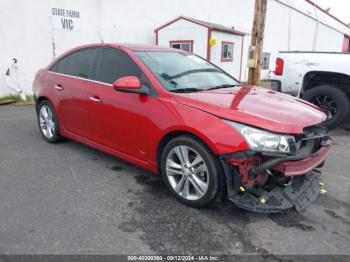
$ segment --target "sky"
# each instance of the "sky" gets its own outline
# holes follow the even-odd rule
[[[330,8],[329,12],[341,20],[346,23],[350,23],[350,0],[313,0],[314,3],[325,9]]]

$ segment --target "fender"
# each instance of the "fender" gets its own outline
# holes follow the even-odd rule
[[[226,123],[220,118],[216,116],[200,110],[166,99],[159,99],[159,100],[163,106],[163,110],[158,110],[157,113],[162,115],[154,119],[162,119],[156,124],[157,128],[150,133],[150,141],[157,140],[153,145],[149,144],[150,150],[151,162],[157,162],[157,157],[158,147],[164,138],[171,133],[182,132],[191,134],[202,140],[210,149],[215,155],[221,155],[235,152],[248,150],[249,146],[244,138],[241,134]],[[177,116],[175,122],[174,115]],[[200,125],[201,129],[197,129]],[[174,123],[178,123],[175,126]]]

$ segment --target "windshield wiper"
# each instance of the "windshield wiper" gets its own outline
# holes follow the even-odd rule
[[[175,89],[169,90],[170,92],[181,93],[188,93],[195,92],[204,91],[204,90],[196,88],[177,88]]]
[[[166,80],[170,80],[183,77],[183,76],[195,73],[200,73],[211,72],[222,73],[221,71],[215,68],[206,68],[202,69],[194,69],[182,72],[178,74],[174,75],[171,76],[166,73],[162,73],[161,76],[162,78]]]
[[[242,84],[221,84],[223,85],[219,85],[206,89],[207,90],[211,90],[223,88],[226,88],[238,86],[242,86]]]

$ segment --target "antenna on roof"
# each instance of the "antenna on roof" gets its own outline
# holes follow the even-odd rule
[[[102,44],[103,42],[104,44],[104,42],[98,30],[97,33],[97,34]]]

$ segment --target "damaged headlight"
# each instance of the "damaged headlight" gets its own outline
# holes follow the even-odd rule
[[[295,143],[295,137],[288,135],[284,135],[272,133],[261,129],[255,128],[238,123],[231,121],[223,120],[228,124],[240,132],[244,137],[250,146],[251,150],[270,152],[278,153],[282,153],[286,154],[291,152],[291,145]]]

